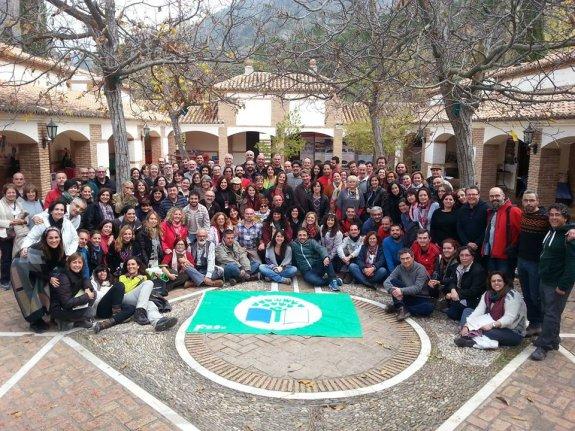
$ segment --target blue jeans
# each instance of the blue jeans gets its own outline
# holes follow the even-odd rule
[[[269,278],[273,281],[278,283],[282,281],[282,278],[286,278],[290,279],[294,277],[297,272],[297,268],[293,266],[289,265],[285,267],[283,267],[282,271],[278,273],[268,266],[268,265],[262,264],[259,267],[259,272],[263,275],[261,276]]]
[[[331,262],[327,267],[322,264],[318,265],[303,273],[304,280],[314,286],[326,286],[332,281],[337,278],[335,271]],[[328,278],[324,278],[325,274],[327,274]]]
[[[408,296],[404,295],[402,300],[400,301],[393,297],[393,302],[396,309],[401,307],[405,307],[413,316],[421,316],[425,317],[431,315],[434,309],[434,305],[429,299],[424,297]]]
[[[393,303],[395,308],[405,307],[412,315],[417,316],[427,316],[431,315],[434,309],[434,305],[430,298],[423,297],[417,296],[410,296],[404,295],[401,301],[392,296]],[[406,287],[402,280],[398,279],[392,279],[391,282],[393,286],[401,288]]]
[[[229,263],[224,265],[224,279],[227,280],[232,279],[230,278],[239,279],[240,275],[242,269],[239,264],[235,263]],[[250,261],[250,271],[252,275],[257,273],[259,266],[258,262]]]
[[[471,315],[474,310],[473,308],[468,308],[470,307],[466,308],[462,311],[460,319],[460,326],[462,327],[466,324],[467,318]]]
[[[542,321],[542,316],[541,301],[539,289],[540,280],[539,279],[539,271],[538,262],[531,261],[520,258],[519,257],[517,266],[519,279],[523,295],[527,308],[527,316],[530,325],[540,326]]]
[[[461,321],[463,313],[465,310],[469,310],[473,311],[473,308],[467,308],[459,301],[451,301],[449,307],[446,312],[447,316],[452,319],[454,320]],[[466,320],[467,316],[465,316]]]
[[[523,337],[518,333],[508,328],[496,328],[491,330],[483,332],[483,335],[493,340],[498,341],[500,346],[516,346],[522,343]]]
[[[358,264],[354,263],[350,263],[349,267],[349,271],[353,277],[355,281],[362,284],[370,287],[374,287],[378,284],[380,284],[384,281],[387,276],[387,270],[383,267],[381,267],[375,271],[368,281],[367,278]]]

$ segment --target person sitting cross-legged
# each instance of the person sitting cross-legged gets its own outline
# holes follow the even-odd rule
[[[456,345],[460,347],[491,348],[502,346],[518,346],[524,339],[527,321],[527,312],[525,303],[521,294],[514,289],[511,281],[504,272],[500,271],[491,272],[488,279],[488,289],[481,297],[476,309],[466,308],[462,317],[463,326],[459,337],[454,340]],[[468,326],[475,319],[480,318],[485,315],[489,315],[482,327],[472,331]]]
[[[328,255],[327,249],[319,244],[316,240],[310,239],[307,230],[301,227],[297,234],[297,239],[290,244],[292,251],[292,255],[298,269],[303,275],[303,279],[314,286],[324,286],[328,285],[332,291],[340,291],[340,286],[344,283],[337,276]]]
[[[266,263],[259,266],[259,270],[262,276],[270,279],[275,282],[284,284],[291,285],[292,279],[297,274],[297,268],[292,265],[292,251],[287,242],[286,234],[282,230],[277,230],[274,234],[271,241],[266,248],[265,255],[265,259]]]
[[[421,316],[428,316],[433,312],[434,306],[429,296],[427,283],[429,278],[424,266],[414,261],[414,255],[411,249],[405,248],[399,251],[400,264],[393,270],[384,283],[384,288],[388,293],[392,295],[393,305],[387,309],[391,312],[397,311],[397,320],[404,320],[412,315]]]
[[[349,270],[355,281],[369,287],[375,288],[379,283],[383,282],[387,275],[387,271],[385,265],[385,258],[383,245],[379,243],[376,232],[372,231],[367,233],[357,259],[349,265]]]
[[[246,251],[235,239],[235,232],[231,229],[225,229],[223,237],[223,242],[216,247],[216,264],[224,266],[224,279],[233,285],[239,281],[249,281],[256,278],[259,266],[258,262],[250,260]]]

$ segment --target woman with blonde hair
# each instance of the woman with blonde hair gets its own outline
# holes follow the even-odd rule
[[[136,239],[139,244],[141,251],[141,261],[147,266],[156,266],[162,261],[163,255],[161,244],[161,238],[160,217],[155,211],[151,210],[148,214],[142,225],[142,228],[136,233]]]
[[[321,233],[317,214],[313,211],[311,211],[306,214],[302,226],[302,228],[306,230],[310,239],[313,239],[319,242],[321,241]]]
[[[160,224],[161,234],[161,244],[163,253],[168,254],[172,252],[177,238],[188,238],[187,218],[183,210],[178,207],[173,207],[167,212],[165,220]]]

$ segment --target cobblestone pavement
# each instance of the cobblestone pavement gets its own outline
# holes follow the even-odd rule
[[[334,400],[300,401],[267,398],[250,395],[226,388],[205,378],[191,369],[182,361],[175,348],[175,331],[157,333],[133,323],[118,326],[97,335],[85,330],[69,334],[27,335],[28,327],[21,317],[12,293],[0,291],[0,430],[136,430],[170,430],[174,429],[227,430],[424,430],[437,428],[470,430],[487,429],[575,430],[575,338],[564,335],[561,352],[552,352],[544,363],[524,361],[497,387],[474,405],[467,406],[464,417],[458,409],[476,394],[514,357],[526,347],[489,352],[454,348],[455,325],[437,312],[428,319],[416,319],[430,337],[432,348],[427,363],[409,379],[385,390],[368,395]],[[182,322],[190,316],[198,302],[198,295],[174,303],[174,313]],[[562,330],[564,334],[575,334],[575,302],[569,302],[564,315]],[[387,300],[378,293],[355,286],[344,286],[349,293],[378,301]],[[270,283],[256,282],[248,286],[252,290],[270,290]],[[300,281],[298,288],[302,292],[316,290]],[[170,299],[191,293],[189,290],[170,293]],[[97,358],[76,345],[76,341],[93,353]],[[452,415],[457,412],[463,420],[454,420]]]

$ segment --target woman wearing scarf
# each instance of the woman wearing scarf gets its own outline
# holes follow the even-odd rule
[[[212,242],[217,246],[223,241],[223,233],[228,229],[232,229],[229,219],[225,213],[221,212],[217,212],[211,219],[211,227],[210,227],[208,239]]]
[[[490,274],[488,281],[489,288],[481,297],[480,301],[475,310],[466,309],[461,319],[466,323],[461,330],[461,336],[455,339],[455,344],[460,347],[491,348],[496,348],[500,346],[518,346],[524,338],[527,318],[526,305],[520,293],[515,290],[504,272],[496,271]],[[479,319],[485,322],[480,328],[476,328],[471,324]]]
[[[313,239],[319,242],[321,241],[321,235],[320,228],[318,222],[318,218],[316,212],[311,211],[306,214],[303,223],[302,228],[306,230],[308,234],[309,239]]]
[[[112,190],[105,188],[101,188],[98,193],[95,202],[89,205],[88,206],[85,213],[82,217],[81,227],[90,231],[99,228],[103,221],[113,221],[115,217],[112,205],[111,206],[112,194]]]
[[[431,200],[429,191],[425,188],[422,188],[417,191],[417,204],[414,206],[412,218],[419,224],[420,229],[430,230],[431,223],[431,219],[435,211],[439,208],[439,204]]]
[[[376,232],[372,231],[366,234],[357,259],[353,262],[349,264],[349,271],[355,281],[366,286],[376,289],[378,284],[382,284],[386,277],[388,272],[385,266],[384,246],[379,243]]]
[[[166,285],[166,289],[169,291],[183,286],[185,288],[191,287],[193,283],[186,270],[194,267],[194,259],[188,248],[188,244],[186,238],[178,238],[172,251],[172,253],[165,255],[162,261],[162,269],[169,280]]]
[[[260,196],[257,191],[254,185],[251,184],[246,187],[245,191],[245,195],[240,204],[240,210],[241,214],[244,214],[246,208],[250,208],[257,212],[260,207]]]
[[[65,256],[61,234],[59,229],[55,227],[48,227],[44,231],[39,242],[32,245],[23,253],[21,258],[15,258],[12,263],[11,272],[11,278],[15,295],[24,317],[30,324],[30,329],[38,333],[46,331],[50,327],[43,319],[49,306],[48,283],[57,281],[56,275],[64,269]]]
[[[369,187],[368,191],[364,194],[364,198],[366,203],[366,207],[368,210],[372,208],[377,206],[386,209],[388,205],[387,191],[382,187],[382,183],[378,176],[372,175],[368,181]],[[385,212],[387,215],[388,211]]]
[[[463,246],[458,249],[459,264],[456,269],[456,275],[445,288],[445,297],[448,301],[449,307],[446,312],[447,316],[454,320],[465,322],[461,316],[466,308],[474,309],[480,301],[481,296],[485,290],[485,271],[479,263],[474,261],[474,253],[469,246]]]
[[[307,198],[307,208],[316,213],[319,220],[323,220],[324,216],[328,213],[329,209],[329,200],[323,192],[323,186],[318,180],[312,183],[311,188],[312,192]]]
[[[436,262],[435,269],[428,282],[430,296],[435,298],[439,297],[441,292],[456,278],[456,269],[458,265],[457,252],[459,245],[457,241],[448,237],[441,243],[442,247],[442,252],[438,257]]]
[[[67,179],[64,184],[64,190],[59,200],[64,201],[66,205],[70,204],[75,197],[78,197],[79,193],[78,182],[73,179]]]
[[[332,175],[332,179],[331,183],[333,190],[332,194],[330,198],[330,211],[336,213],[336,204],[338,197],[340,193],[344,187],[344,183],[341,174],[338,172],[334,172]]]
[[[45,230],[49,227],[55,227],[60,230],[65,251],[66,256],[70,256],[77,251],[79,242],[77,231],[70,220],[64,217],[66,210],[65,204],[59,200],[51,204],[48,209],[49,214],[47,218],[43,218],[43,222],[34,226],[23,241],[21,255],[26,257],[27,248],[40,241]]]

